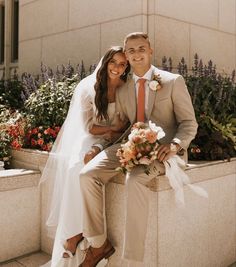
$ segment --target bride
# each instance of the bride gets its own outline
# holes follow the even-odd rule
[[[112,47],[106,53],[99,63],[93,74],[87,77],[80,82],[75,90],[66,119],[56,140],[41,177],[41,182],[46,182],[52,191],[52,196],[49,214],[46,224],[49,230],[49,235],[55,237],[51,262],[48,263],[44,266],[63,266],[65,258],[70,258],[74,256],[78,245],[83,239],[82,230],[82,218],[80,192],[79,173],[83,166],[85,164],[99,153],[103,148],[97,144],[102,137],[111,143],[120,136],[125,126],[125,122],[121,121],[119,115],[115,111],[115,96],[116,90],[126,82],[130,67],[123,52],[122,47]]]

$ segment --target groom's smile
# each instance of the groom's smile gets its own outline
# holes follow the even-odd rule
[[[152,50],[148,42],[143,38],[137,38],[135,39],[131,39],[126,42],[125,47],[125,54],[127,59],[130,63],[131,67],[132,67],[134,72],[139,71],[137,72],[141,72],[142,73],[137,73],[135,74],[139,74],[142,76],[150,68],[151,62]]]

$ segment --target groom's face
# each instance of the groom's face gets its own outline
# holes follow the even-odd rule
[[[134,71],[139,69],[147,70],[150,68],[151,62],[152,50],[148,41],[141,37],[140,38],[128,40],[125,46],[125,53],[126,57]]]

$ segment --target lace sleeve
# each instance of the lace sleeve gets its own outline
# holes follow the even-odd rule
[[[81,100],[80,98],[80,103],[82,108],[81,112],[82,120],[82,126],[83,126],[85,131],[87,132],[92,128],[93,124],[94,116],[95,116],[94,107],[94,94],[92,93],[90,94],[82,95]]]

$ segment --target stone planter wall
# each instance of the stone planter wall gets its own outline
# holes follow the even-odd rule
[[[195,194],[186,187],[185,190],[185,207],[180,207],[175,203],[174,194],[165,176],[160,176],[158,180],[154,179],[150,185],[150,192],[151,204],[149,216],[148,231],[146,243],[146,254],[144,266],[152,267],[195,266],[207,267],[211,266],[218,267],[225,267],[236,261],[236,159],[232,159],[231,162],[226,162],[220,161],[204,163],[192,163],[186,171],[190,178],[191,182],[199,185],[205,189],[209,195],[208,199],[202,198]],[[108,184],[106,188],[106,206],[108,230],[109,236],[116,248],[116,253],[110,260],[108,267],[126,267],[127,263],[121,260],[121,256],[124,228],[124,177],[117,177],[113,182]],[[46,161],[47,156],[44,152],[24,151],[13,151],[13,166],[18,166],[23,164],[32,168],[42,170],[43,165]],[[41,205],[41,249],[49,253],[51,252],[53,240],[50,240],[47,236],[45,227],[47,195],[47,188],[44,187],[42,192]],[[39,157],[35,157],[37,153]]]
[[[15,169],[13,170],[1,170],[0,173],[0,263],[19,256],[40,250],[40,229],[41,225],[40,220],[40,191],[38,187],[38,183],[40,176],[40,171],[30,171],[22,169]]]

